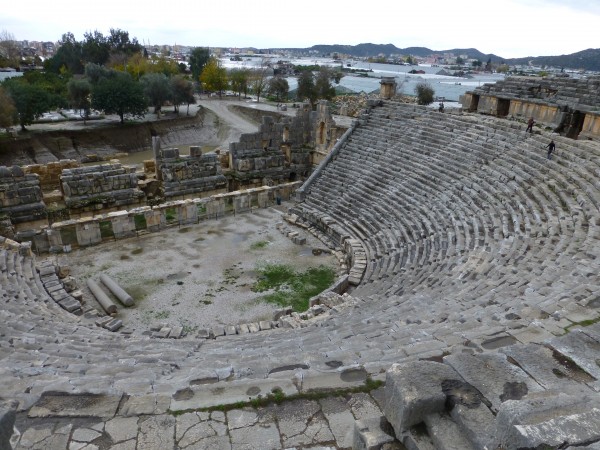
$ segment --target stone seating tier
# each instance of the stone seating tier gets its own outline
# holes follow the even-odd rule
[[[549,162],[543,148],[551,136],[529,135],[501,119],[440,113],[411,105],[387,102],[365,118],[311,186],[305,200],[292,209],[306,225],[328,236],[335,246],[354,252],[352,302],[295,328],[280,328],[255,334],[227,335],[214,340],[190,336],[176,343],[104,330],[84,318],[68,313],[40,289],[41,279],[31,272],[30,256],[21,255],[19,248],[8,248],[0,255],[3,339],[0,343],[0,352],[3,362],[0,374],[5,391],[20,401],[20,410],[28,410],[45,392],[122,394],[151,399],[153,408],[163,404],[175,409],[199,408],[208,389],[201,380],[217,381],[216,387],[226,390],[238,382],[247,388],[272,384],[292,391],[313,385],[324,386],[329,378],[335,386],[343,385],[347,374],[358,368],[377,378],[392,364],[446,356],[460,355],[497,353],[495,349],[513,343],[551,342],[575,324],[597,319],[598,265],[598,171],[600,148],[594,142],[578,142],[554,136],[559,151]],[[487,392],[498,415],[504,406],[495,393]],[[426,419],[431,435],[440,423]],[[556,351],[572,355],[565,345]]]

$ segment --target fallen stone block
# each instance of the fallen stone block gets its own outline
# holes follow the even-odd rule
[[[102,326],[104,328],[110,331],[114,332],[120,329],[123,325],[123,324],[122,320],[118,319],[113,319]]]
[[[595,442],[600,439],[600,403],[598,399],[579,396],[571,396],[560,393],[553,395],[546,392],[519,401],[513,400],[506,401],[500,406],[496,419],[496,440],[494,444],[506,448],[564,448],[574,446],[580,446],[586,443]]]
[[[261,331],[268,330],[272,329],[272,325],[270,321],[261,321],[260,320],[259,325]]]
[[[401,364],[395,364],[387,371],[386,376],[385,396],[386,400],[384,409],[386,417],[394,429],[397,436],[407,429],[422,422],[427,415],[444,411],[447,397],[441,385],[448,380],[462,380],[459,374],[449,366],[444,364],[426,361],[414,361]]]
[[[180,339],[183,333],[183,327],[181,326],[174,326],[171,330],[167,338]]]

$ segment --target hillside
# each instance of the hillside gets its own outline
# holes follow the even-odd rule
[[[567,55],[530,57],[506,60],[507,63],[512,64],[530,64],[540,66],[550,66],[567,68],[577,70],[581,69],[595,71],[600,71],[600,49],[594,49],[590,48],[582,51]]]
[[[534,56],[522,58],[506,58],[493,54],[485,54],[474,48],[457,48],[441,50],[433,50],[426,47],[415,47],[399,48],[392,44],[361,43],[357,45],[343,45],[339,44],[327,45],[317,45],[307,48],[288,48],[283,50],[302,52],[316,51],[323,55],[329,55],[335,53],[345,54],[357,57],[366,57],[382,55],[388,56],[395,55],[425,57],[447,53],[451,53],[455,55],[466,55],[470,58],[478,59],[485,62],[489,59],[495,63],[505,62],[511,65],[525,65],[530,64],[538,66],[551,66],[579,70],[600,71],[600,49],[588,49],[568,55],[546,56]]]

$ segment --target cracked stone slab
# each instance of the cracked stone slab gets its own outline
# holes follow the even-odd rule
[[[333,397],[320,400],[321,409],[329,424],[330,429],[334,436],[336,442],[339,447],[346,448],[352,447],[353,439],[353,435],[355,424],[355,418],[351,412],[346,399],[342,397]]]
[[[40,417],[90,417],[111,418],[115,415],[122,396],[109,396],[89,394],[63,395],[51,394],[47,394],[42,396],[38,402],[30,409],[28,416],[31,418]]]
[[[140,424],[138,436],[138,448],[146,450],[161,450],[174,448],[175,418],[169,415],[160,415],[158,416],[151,416]]]
[[[321,406],[317,401],[297,400],[266,408],[277,420],[281,437],[284,447],[291,447],[298,446],[302,448],[313,445],[318,445],[322,443],[334,442],[335,438],[330,428],[325,416],[321,410]]]
[[[215,412],[211,413],[205,412],[193,412],[186,413],[176,418],[176,428],[175,439],[178,447],[182,449],[195,448],[213,448],[211,447],[204,447],[210,442],[223,448],[223,444],[218,442],[222,442],[224,437],[228,444],[227,427],[225,423],[225,415],[221,412]]]
[[[114,443],[118,443],[136,438],[138,433],[138,417],[129,417],[125,418],[121,417],[116,417],[106,422],[105,426],[105,430]]]
[[[46,450],[50,449],[55,450],[67,450],[67,447],[72,428],[71,424],[60,426],[53,430],[54,426],[39,428],[28,428],[23,434],[16,448],[18,449],[39,450]]]
[[[278,450],[281,448],[279,432],[275,423],[271,422],[269,423],[258,423],[248,427],[235,429],[230,432],[231,446],[232,450]]]

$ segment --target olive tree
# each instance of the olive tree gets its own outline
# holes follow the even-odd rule
[[[147,102],[141,85],[133,80],[129,74],[115,71],[108,76],[100,79],[92,88],[92,108],[102,110],[107,114],[115,114],[119,115],[121,123],[124,123],[124,116],[127,114],[137,117],[143,117],[147,110]]]
[[[84,118],[84,125],[89,117],[91,108],[91,93],[92,87],[88,80],[84,79],[78,79],[72,78],[67,84],[67,89],[69,102],[72,107],[80,111],[80,115]]]
[[[149,73],[144,75],[140,78],[140,82],[143,88],[144,92],[150,103],[154,108],[154,112],[159,118],[162,105],[171,98],[171,86],[168,78],[162,73]]]

